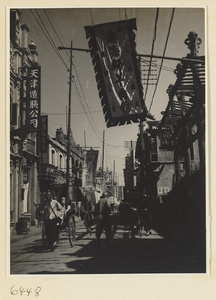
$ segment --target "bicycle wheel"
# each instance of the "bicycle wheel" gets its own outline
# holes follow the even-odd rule
[[[138,232],[140,237],[142,237],[143,229],[143,227],[140,223]]]
[[[68,233],[69,241],[72,248],[75,244],[75,241],[76,231],[74,217],[72,216],[70,216],[68,222]]]

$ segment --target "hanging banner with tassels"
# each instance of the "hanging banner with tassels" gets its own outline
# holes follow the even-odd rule
[[[136,30],[136,19],[127,20],[85,27],[86,34],[86,38],[89,39],[89,46],[93,64],[100,98],[107,127],[128,124],[142,120],[144,120],[147,115],[147,109],[143,100],[143,94],[140,71],[138,67],[138,63],[136,50],[135,35],[134,30]]]

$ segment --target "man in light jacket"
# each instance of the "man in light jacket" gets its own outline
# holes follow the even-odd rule
[[[45,227],[45,233],[47,238],[48,246],[51,247],[55,247],[57,244],[59,237],[59,228],[58,228],[63,219],[64,215],[64,209],[60,203],[56,200],[52,198],[52,195],[50,190],[48,190],[46,199],[45,214],[45,219],[44,223]]]

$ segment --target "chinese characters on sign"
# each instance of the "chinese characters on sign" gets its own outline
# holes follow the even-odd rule
[[[86,185],[86,186],[91,185],[93,186],[94,184],[95,179],[94,176],[97,165],[98,155],[99,151],[97,150],[89,150],[86,154],[86,159],[87,171],[85,175]]]
[[[37,130],[39,126],[40,108],[40,96],[41,74],[41,70],[40,66],[37,66],[33,67],[29,67],[28,70],[27,91],[27,124],[32,125],[34,130]]]
[[[41,131],[40,142],[41,153],[44,154],[42,153],[47,153],[47,147],[48,131],[48,116],[46,115],[42,115],[40,118],[41,123],[40,127]]]

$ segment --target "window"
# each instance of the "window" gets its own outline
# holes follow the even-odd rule
[[[12,109],[11,118],[12,116],[11,121],[11,125],[17,125],[17,105],[18,104],[14,103],[12,105]]]
[[[75,158],[71,157],[71,167],[73,170],[74,163],[74,159]]]
[[[63,159],[62,154],[60,154],[59,159],[59,169],[62,169],[63,167]]]
[[[157,142],[156,137],[151,137],[151,160],[153,161],[157,161],[158,157],[157,156]]]
[[[82,176],[82,163],[80,161],[79,168],[79,177],[81,180]]]
[[[76,160],[76,168],[78,168],[78,160]]]
[[[55,150],[52,149],[51,154],[51,164],[54,165],[55,165]]]

